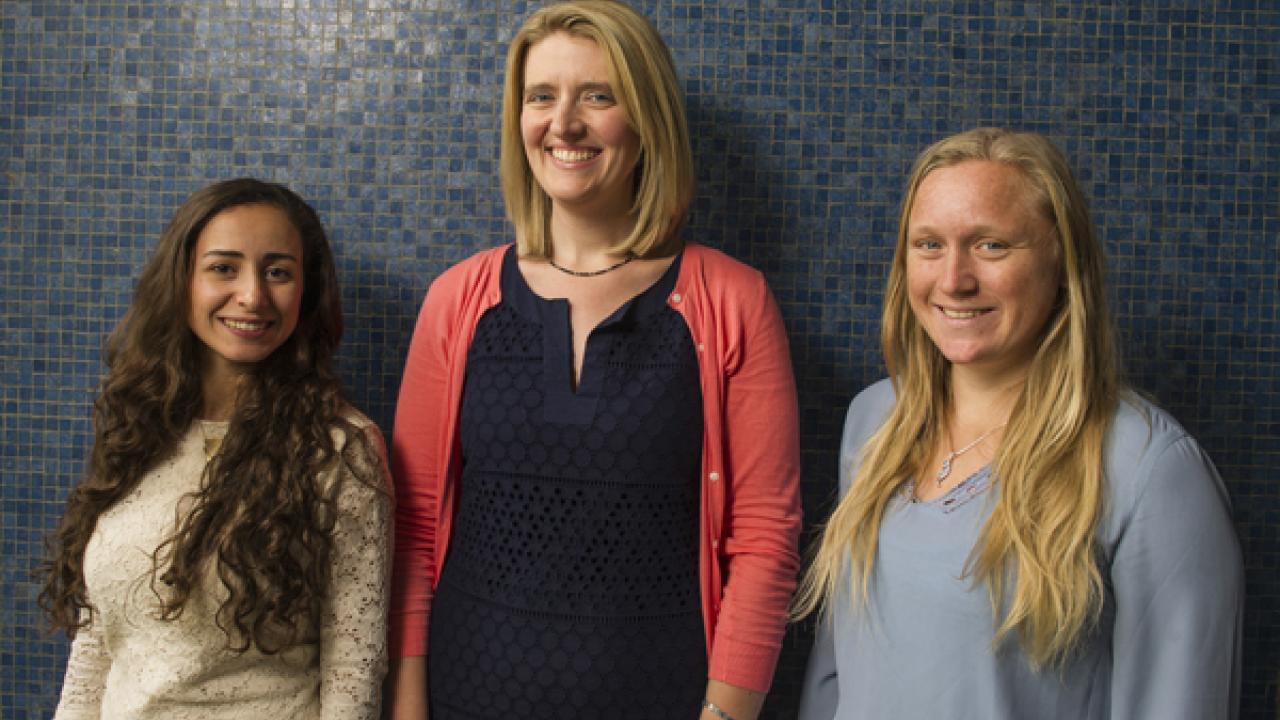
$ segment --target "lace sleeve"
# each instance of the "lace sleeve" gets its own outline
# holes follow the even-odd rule
[[[334,536],[330,585],[321,620],[320,685],[322,716],[325,720],[350,719],[376,720],[380,714],[381,684],[387,668],[386,619],[389,590],[391,497],[384,442],[376,426],[370,425],[364,429],[366,439],[377,457],[376,479],[383,487],[375,489],[362,482],[344,464]]]
[[[60,700],[54,716],[55,720],[96,719],[100,717],[101,702],[111,661],[101,635],[101,622],[99,617],[99,622],[91,624],[77,632],[72,645],[66,669]]]

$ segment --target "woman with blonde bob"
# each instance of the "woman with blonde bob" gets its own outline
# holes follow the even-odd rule
[[[774,670],[798,567],[798,433],[794,383],[781,316],[760,273],[679,235],[693,192],[693,169],[682,95],[670,54],[652,25],[625,4],[603,0],[581,0],[540,8],[516,32],[507,58],[502,137],[502,185],[516,243],[479,253],[444,272],[428,290],[406,362],[392,444],[397,506],[390,704],[396,718],[688,718],[750,720],[756,716]]]
[[[801,720],[873,718],[1232,718],[1237,708],[1243,580],[1240,555],[1223,484],[1202,448],[1167,414],[1126,389],[1119,379],[1103,279],[1104,259],[1079,188],[1060,152],[1041,135],[979,128],[944,139],[919,155],[908,182],[883,314],[882,345],[889,378],[860,392],[849,408],[841,444],[840,502],[825,528],[795,605],[799,616],[824,609],[804,689]]]

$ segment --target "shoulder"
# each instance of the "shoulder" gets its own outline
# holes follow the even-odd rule
[[[1117,593],[1141,604],[1145,613],[1161,598],[1175,605],[1200,638],[1230,638],[1239,616],[1243,578],[1240,546],[1225,485],[1204,449],[1166,412],[1141,398],[1126,398],[1117,410],[1106,448],[1106,473],[1109,497],[1099,529],[1100,549],[1109,562],[1110,583]],[[1229,658],[1229,648],[1214,650]]]
[[[505,254],[512,246],[508,244],[479,252],[445,270],[430,285],[418,316],[415,332],[415,341],[432,338],[443,341],[475,318],[482,309],[497,303],[501,293],[500,284],[502,262]],[[416,350],[411,346],[409,363],[415,362]]]
[[[340,419],[349,425],[342,423],[335,423],[330,432],[334,440],[336,449],[341,452],[353,439],[350,435],[351,427],[355,429],[368,452],[385,464],[386,451],[383,435],[378,425],[354,406],[346,404],[339,415]]]
[[[329,429],[338,457],[328,473],[332,482],[341,482],[341,495],[363,498],[384,494],[383,490],[389,489],[387,453],[383,435],[377,424],[354,406],[346,404],[339,414],[338,419]],[[358,477],[363,482],[343,482],[347,477]]]
[[[721,251],[696,243],[688,243],[685,247],[681,270],[681,279],[698,278],[709,284],[723,284],[728,287],[748,289],[763,288],[765,284],[764,277],[759,271]]]
[[[478,252],[446,269],[431,284],[430,295],[442,290],[451,292],[460,288],[471,287],[498,276],[504,255],[512,245],[506,244]]]
[[[862,435],[864,440],[877,430],[893,408],[896,398],[892,382],[889,378],[883,378],[860,391],[849,404],[845,420],[845,435]]]
[[[879,380],[867,386],[854,397],[850,404],[850,413],[855,410],[864,411],[880,408],[886,413],[891,409],[896,397],[891,379],[886,377]]]
[[[375,429],[374,421],[370,420],[369,417],[357,409],[355,405],[347,404],[342,407],[342,412],[337,415],[341,418],[347,421],[358,428],[364,429],[373,425]]]
[[[753,336],[763,329],[774,334],[781,326],[780,310],[761,272],[721,252],[695,243],[686,244],[675,291],[684,296],[692,306],[695,316],[719,325],[743,336]]]
[[[862,449],[870,438],[880,427],[893,409],[896,398],[891,380],[884,378],[866,387],[853,398],[846,413],[840,449],[840,479],[842,490],[855,469]]]
[[[1180,443],[1187,443],[1198,447],[1194,439],[1169,413],[1139,395],[1130,392],[1125,394],[1117,406],[1107,438],[1107,464],[1109,469],[1132,471],[1146,469],[1171,447]]]
[[[1145,399],[1129,392],[1120,402],[1109,430],[1105,452],[1105,469],[1116,531],[1138,512],[1139,507],[1183,508],[1185,512],[1200,513],[1215,505],[1229,509],[1229,500],[1222,480],[1208,455],[1194,438],[1167,412]]]

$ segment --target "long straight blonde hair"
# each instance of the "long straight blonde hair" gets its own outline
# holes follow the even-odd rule
[[[1060,296],[1044,329],[993,464],[995,503],[965,567],[965,577],[987,585],[997,626],[992,648],[1015,631],[1033,665],[1054,664],[1066,658],[1094,624],[1101,610],[1104,587],[1096,556],[1095,531],[1104,508],[1103,443],[1118,400],[1120,382],[1104,285],[1104,260],[1083,196],[1061,152],[1043,136],[982,127],[944,139],[927,148],[915,161],[902,204],[895,253],[885,297],[881,332],[882,350],[897,399],[888,418],[862,449],[849,489],[825,527],[793,607],[797,618],[832,605],[847,577],[855,606],[866,604],[883,514],[903,484],[920,475],[951,411],[950,365],[927,336],[908,304],[906,269],[908,219],[921,181],[933,170],[975,160],[1002,162],[1020,170],[1043,212],[1056,225],[1062,269]]]

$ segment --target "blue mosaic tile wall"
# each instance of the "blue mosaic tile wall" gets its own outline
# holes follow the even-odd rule
[[[834,488],[835,451],[843,407],[857,389],[881,375],[876,340],[878,311],[902,180],[915,152],[944,134],[987,123],[1047,132],[1065,148],[1085,185],[1110,254],[1115,303],[1132,380],[1180,418],[1212,453],[1231,489],[1248,572],[1243,718],[1275,717],[1280,666],[1280,302],[1280,11],[1272,0],[1039,2],[948,0],[646,0],[639,3],[670,43],[686,84],[701,183],[688,236],[725,249],[767,273],[788,321],[802,396],[806,505],[819,519]],[[47,718],[59,691],[66,643],[45,631],[30,574],[85,459],[101,341],[126,307],[133,280],[170,214],[188,193],[213,180],[249,174],[288,183],[317,205],[337,244],[349,327],[342,363],[353,399],[389,431],[401,365],[420,298],[431,279],[454,260],[508,239],[496,178],[501,67],[506,41],[533,3],[490,0],[3,0],[0,4],[0,468],[0,718]],[[791,718],[808,642],[797,628],[784,655],[766,717]]]

